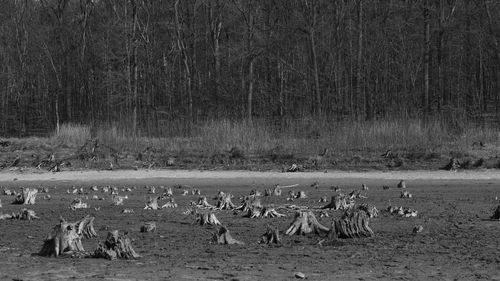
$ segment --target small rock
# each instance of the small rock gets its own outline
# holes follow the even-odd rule
[[[297,272],[294,274],[296,278],[301,279],[305,279],[306,277],[304,273],[300,272]]]

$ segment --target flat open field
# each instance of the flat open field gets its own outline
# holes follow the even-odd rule
[[[500,280],[500,221],[488,220],[500,202],[500,173],[486,172],[454,173],[450,172],[286,173],[151,171],[120,171],[116,172],[72,172],[36,174],[0,173],[0,193],[4,188],[18,190],[23,186],[49,188],[50,200],[43,200],[44,192],[38,195],[36,204],[28,207],[36,212],[40,219],[32,221],[0,220],[0,280],[293,280],[295,272],[303,272],[308,280]],[[233,202],[238,205],[240,196],[248,195],[253,188],[262,191],[277,184],[284,185],[299,184],[299,186],[285,189],[281,197],[262,197],[262,204],[282,205],[291,203],[311,207],[325,205],[317,201],[324,196],[329,197],[335,193],[330,187],[339,185],[344,193],[360,189],[362,184],[368,185],[367,199],[358,199],[356,203],[369,203],[381,210],[379,217],[369,220],[375,236],[370,238],[329,241],[318,244],[324,238],[317,235],[283,237],[283,245],[269,246],[257,243],[269,224],[284,231],[293,219],[293,210],[278,209],[288,217],[282,218],[250,219],[232,211],[216,211],[217,218],[229,228],[233,237],[247,244],[240,246],[211,244],[211,233],[217,228],[194,225],[194,217],[182,214],[199,196],[193,195],[181,196],[182,189],[173,188],[174,198],[180,207],[174,209],[144,210],[144,203],[150,195],[146,186],[156,185],[158,196],[162,191],[159,186],[187,185],[199,189],[212,205],[218,190],[234,194]],[[62,215],[68,221],[78,220],[90,213],[96,217],[94,225],[100,238],[84,241],[85,250],[91,251],[95,249],[99,240],[104,240],[108,230],[128,231],[135,249],[143,257],[137,260],[122,260],[50,258],[33,255],[39,251],[46,236]],[[416,218],[403,218],[383,212],[389,205],[411,207],[419,212]],[[112,206],[111,194],[102,192],[102,187],[107,185],[119,187],[119,195],[128,195],[123,206]],[[10,204],[14,198],[2,193],[0,213],[19,211],[23,206]],[[82,197],[92,208],[73,211],[69,208],[72,199]],[[154,233],[139,233],[140,225],[146,221],[156,221],[158,230]],[[286,201],[288,189],[305,191],[309,198]],[[412,199],[400,199],[399,179],[405,179]],[[341,211],[329,211],[331,218],[317,218],[325,225],[330,225],[331,220],[341,215]],[[67,194],[73,185],[78,188],[83,187],[86,194]],[[422,224],[424,231],[414,235],[411,229]],[[121,192],[122,187],[138,187],[129,192]],[[124,208],[133,209],[136,213],[122,214]],[[89,188],[96,184],[100,189],[96,193]],[[319,188],[309,187],[315,181],[319,182]],[[106,200],[91,200],[94,194]],[[391,189],[381,189],[385,184]]]

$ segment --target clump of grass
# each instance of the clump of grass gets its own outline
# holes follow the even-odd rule
[[[52,137],[52,139],[56,140],[57,142],[62,143],[69,146],[80,146],[84,144],[87,140],[91,138],[91,131],[90,126],[77,124],[66,123],[61,125],[59,131],[56,131]]]

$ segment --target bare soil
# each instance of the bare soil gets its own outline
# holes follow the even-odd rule
[[[301,272],[310,280],[500,280],[500,222],[488,219],[500,203],[496,198],[500,196],[500,172],[386,172],[352,173],[342,172],[320,173],[287,173],[148,171],[90,172],[41,173],[0,173],[0,199],[3,204],[0,212],[9,213],[20,210],[22,206],[9,204],[14,198],[3,194],[3,188],[19,190],[23,187],[49,187],[50,200],[43,200],[44,193],[38,194],[36,204],[28,207],[36,212],[40,219],[31,221],[11,220],[0,220],[0,280],[294,280],[296,272]],[[330,198],[334,193],[331,186],[338,186],[346,193],[352,190],[360,190],[362,184],[368,185],[367,198],[355,202],[375,205],[381,212],[380,216],[370,220],[370,226],[375,233],[375,237],[318,242],[325,238],[317,235],[282,237],[282,245],[257,244],[268,225],[284,231],[293,219],[293,210],[279,209],[280,213],[288,214],[285,218],[250,219],[230,211],[216,211],[216,216],[230,231],[233,237],[246,245],[217,245],[210,242],[217,227],[196,225],[194,216],[184,215],[190,202],[198,199],[198,195],[181,196],[182,190],[174,187],[180,185],[198,188],[212,205],[219,190],[234,194],[233,202],[238,204],[240,196],[248,195],[253,188],[262,192],[276,184],[285,185],[300,184],[289,189],[297,191],[304,190],[308,197],[290,202],[286,201],[287,189],[282,196],[262,197],[262,203],[276,205],[293,204],[312,207],[325,205],[317,201],[322,197]],[[94,224],[99,238],[83,241],[86,251],[94,251],[99,240],[104,240],[108,231],[116,229],[127,232],[140,259],[110,261],[102,259],[47,258],[36,255],[53,226],[57,224],[61,215],[68,221],[77,221],[88,213],[96,217]],[[163,191],[159,186],[172,187],[175,200],[179,207],[155,210],[143,210],[151,184],[157,186],[157,196]],[[389,205],[409,207],[419,211],[416,218],[402,218],[383,212]],[[113,206],[110,193],[102,193],[102,186],[117,186],[119,195],[127,195],[123,206]],[[82,197],[92,208],[72,211],[69,207],[75,197]],[[400,190],[395,186],[403,178],[413,197],[408,199],[400,198]],[[157,231],[149,233],[140,233],[140,226],[147,221],[156,221]],[[341,211],[329,211],[330,217],[317,218],[324,225],[330,225],[331,220],[341,215]],[[83,187],[86,194],[82,195],[66,193],[72,186]],[[412,230],[417,225],[423,225],[423,232],[414,234]],[[122,209],[133,209],[135,213],[122,213]],[[106,200],[91,200],[94,194]],[[99,186],[99,191],[91,191],[90,186]],[[126,187],[132,187],[132,192],[120,191]],[[310,185],[316,181],[320,184],[317,189]]]

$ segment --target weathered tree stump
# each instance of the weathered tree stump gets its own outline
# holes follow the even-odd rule
[[[302,235],[313,233],[320,234],[329,232],[329,228],[322,225],[318,222],[313,212],[306,210],[296,212],[295,217],[288,229],[285,232],[285,234],[290,236],[295,234]]]
[[[246,243],[237,240],[233,238],[230,234],[228,229],[224,226],[221,226],[217,232],[213,234],[213,241],[218,244],[227,244],[231,245],[232,244],[243,245]]]
[[[142,233],[151,232],[155,232],[156,230],[156,223],[152,221],[148,221],[150,222],[146,222],[141,226],[140,231]]]
[[[236,210],[239,210],[245,212],[249,212],[251,209],[256,208],[261,208],[262,206],[260,197],[252,196],[244,196],[242,201],[242,205],[236,208]]]
[[[236,209],[236,207],[231,200],[233,197],[232,195],[228,193],[226,194],[222,192],[220,192],[218,198],[217,197],[217,202],[216,209],[223,210],[232,210]]]
[[[496,220],[500,220],[500,204],[496,209],[492,216],[491,215],[491,219]]]
[[[93,224],[95,218],[88,215],[79,221],[71,223],[61,219],[60,223],[54,227],[52,231],[44,242],[44,244],[39,254],[42,256],[57,256],[65,254],[84,256],[88,255],[87,254],[83,247],[81,240],[83,237],[89,239],[89,238],[98,237],[94,229]]]
[[[117,229],[108,233],[106,241],[100,242],[98,247],[92,255],[92,257],[97,258],[103,258],[111,260],[120,259],[135,259],[141,257],[132,247],[131,242],[127,235],[128,234],[120,234]]]
[[[252,189],[250,193],[250,196],[262,196],[262,193],[259,191],[255,189]]]
[[[196,221],[195,223],[203,226],[204,225],[215,225],[213,226],[221,225],[220,221],[216,218],[215,214],[211,212],[203,212],[201,213],[196,213]]]
[[[202,192],[198,189],[192,189],[191,191],[192,195],[200,195],[201,193]]]
[[[149,210],[158,210],[159,208],[158,201],[157,197],[152,198],[150,197],[144,208],[144,209]]]
[[[351,212],[347,212],[338,220],[333,220],[329,235],[330,238],[352,238],[369,237],[373,236],[373,232],[369,226],[368,227],[369,217],[365,211],[359,210]]]
[[[354,206],[354,202],[352,200],[348,200],[348,199],[345,195],[341,194],[337,194],[331,197],[331,202],[323,207],[321,208],[324,209],[329,209],[338,210],[340,209],[345,210],[350,208]]]
[[[150,188],[149,186],[149,190],[148,193],[151,194],[155,194],[156,193],[156,189],[155,186],[151,186]]]
[[[125,198],[126,200],[126,197],[122,196],[118,196],[116,195],[112,197],[112,204],[115,206],[122,206],[124,201]]]
[[[398,183],[397,187],[400,188],[406,188],[406,184],[404,180],[402,180]]]
[[[268,227],[266,233],[263,234],[259,243],[264,244],[281,244],[281,238],[279,234],[279,230],[276,228],[274,228]]]
[[[36,196],[38,192],[38,190],[34,188],[22,188],[22,192],[16,195],[15,202],[14,200],[13,204],[18,204],[31,205],[35,204]]]

